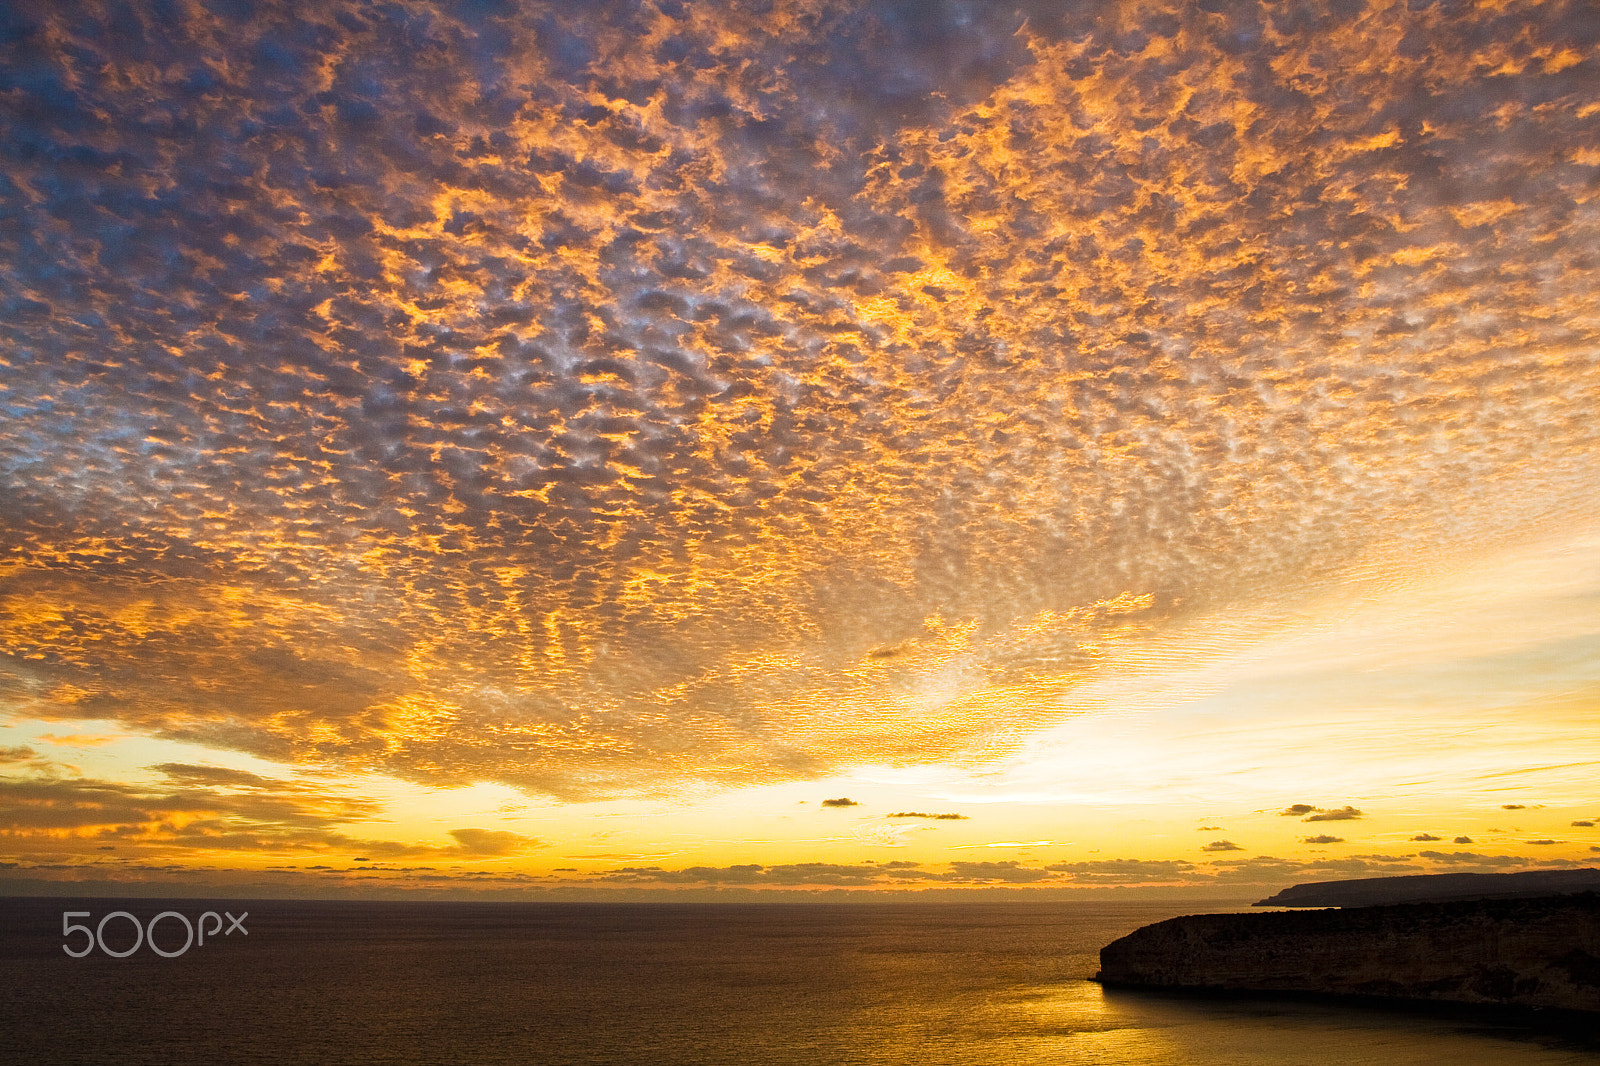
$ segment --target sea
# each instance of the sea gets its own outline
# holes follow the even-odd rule
[[[1267,998],[1205,999],[1105,989],[1092,981],[1100,946],[1142,925],[1178,914],[1220,909],[1200,902],[785,904],[600,904],[0,898],[0,1062],[23,1064],[448,1064],[530,1064],[971,1066],[1265,1064],[1468,1066],[1472,1064],[1600,1064],[1600,1042],[1581,1032],[1517,1026],[1496,1018]]]

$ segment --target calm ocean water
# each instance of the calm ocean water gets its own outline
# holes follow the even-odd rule
[[[1440,1064],[1600,1064],[1600,1045],[1464,1019],[1273,1000],[1199,1001],[1104,990],[1090,981],[1101,945],[1145,923],[1213,907],[1177,903],[921,905],[580,905],[258,901],[0,899],[0,1060],[6,1063],[537,1064],[1063,1064]],[[62,938],[62,911],[90,911],[89,926],[122,909],[146,923],[161,911],[249,913],[244,933],[208,931],[207,943],[166,959],[143,946],[125,958],[66,956],[62,944],[82,948],[86,934]],[[134,944],[133,922],[118,916],[104,926],[105,946],[121,952]],[[182,923],[166,917],[155,931],[158,946],[175,953],[186,937]]]

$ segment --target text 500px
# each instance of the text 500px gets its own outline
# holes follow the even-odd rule
[[[73,922],[74,918],[92,918],[91,911],[63,911],[63,936],[68,939],[81,932],[87,941],[78,951],[70,944],[63,944],[63,949],[69,956],[80,958],[90,954],[97,946],[107,955],[120,958],[134,954],[146,942],[155,954],[170,958],[181,956],[197,943],[204,947],[208,935],[214,939],[219,932],[226,937],[236,932],[249,935],[243,923],[249,912],[243,912],[237,917],[225,911],[229,924],[224,931],[222,916],[213,911],[203,912],[195,924],[179,912],[168,910],[155,915],[145,926],[131,913],[120,910],[105,914],[94,928]],[[105,935],[107,924],[120,917],[132,925],[134,934],[133,945],[120,950],[107,945]],[[176,923],[183,926],[185,939],[181,947],[169,951],[156,942],[156,928],[164,920],[169,920],[169,929]],[[175,939],[175,928],[172,934],[163,934],[165,939]]]

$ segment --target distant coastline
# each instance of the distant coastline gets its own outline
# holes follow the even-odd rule
[[[1306,883],[1292,886],[1254,904],[1258,907],[1348,907],[1420,902],[1500,898],[1522,898],[1600,890],[1600,869],[1585,868],[1573,870],[1547,870],[1492,874],[1456,873],[1384,877]]]

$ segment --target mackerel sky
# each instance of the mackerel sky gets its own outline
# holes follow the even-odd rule
[[[1407,811],[1433,825],[1478,808],[1560,809],[1559,831],[1531,823],[1483,863],[1555,833],[1568,865],[1583,859],[1600,699],[1600,12],[1587,2],[1057,3],[245,3],[16,4],[0,13],[0,678],[2,859],[72,866],[115,846],[170,857],[344,848],[351,825],[389,809],[357,777],[420,796],[490,785],[558,816],[390,833],[389,848],[460,857],[578,839],[565,821],[596,804],[792,791],[821,815],[964,830],[975,804],[1097,804],[1112,821],[1154,803],[1187,827],[1213,809],[1313,834],[1279,809]],[[820,810],[823,785],[874,766],[885,808]],[[1139,844],[1138,861],[1196,863],[1239,836]],[[679,871],[632,865],[612,880],[694,882]],[[1074,862],[1067,829],[1037,861]],[[1000,813],[977,846],[1011,843]]]

